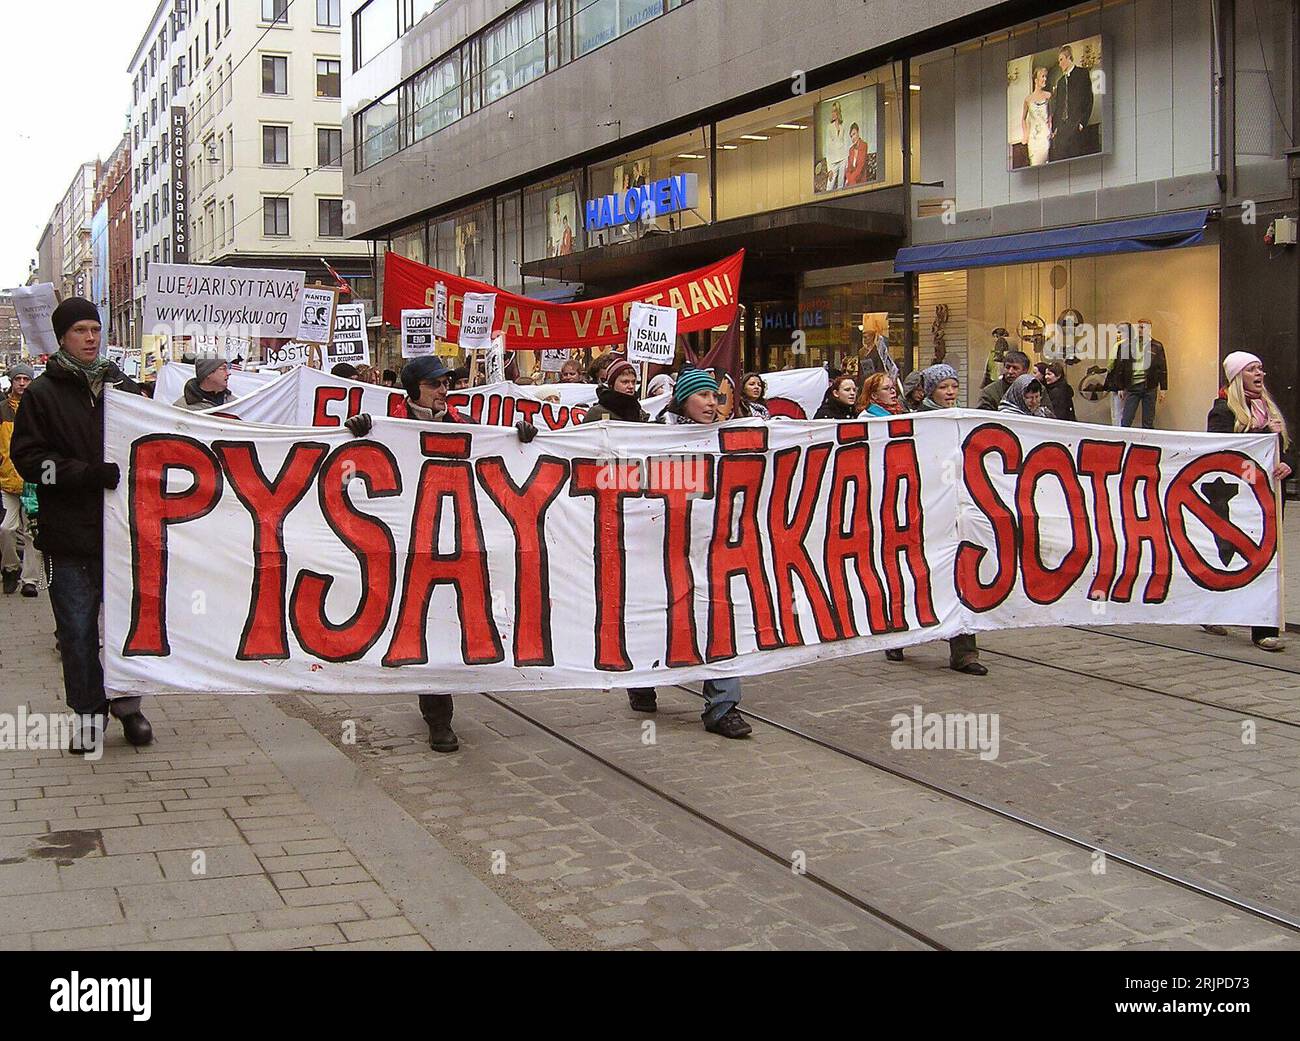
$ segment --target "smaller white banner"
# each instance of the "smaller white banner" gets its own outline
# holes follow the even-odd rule
[[[334,290],[311,286],[303,288],[299,328],[296,339],[302,342],[322,344],[329,342],[333,324],[333,318],[337,295]]]
[[[224,332],[247,338],[297,338],[305,273],[298,271],[157,263],[149,267],[142,326],[144,334],[194,337]]]
[[[464,349],[484,349],[489,347],[492,340],[491,331],[494,318],[496,293],[466,293],[463,300],[459,330],[459,344]]]
[[[571,357],[571,353],[567,348],[557,350],[542,350],[541,355],[541,372],[558,372],[562,370],[564,363]]]
[[[292,341],[277,347],[264,347],[265,365],[273,369],[311,365],[318,348],[311,344]]]
[[[446,284],[438,281],[435,285],[434,330],[435,337],[440,340],[447,340],[448,291]]]
[[[435,354],[434,317],[434,309],[403,309],[401,313],[401,354],[403,358],[415,358]]]
[[[363,304],[338,304],[335,311],[333,338],[328,348],[327,357],[329,367],[344,362],[355,365],[370,365],[370,356]]]
[[[671,365],[674,359],[676,344],[677,308],[634,302],[631,306],[628,325],[627,350],[628,360],[634,363],[644,362]]]
[[[485,356],[485,372],[488,384],[493,384],[505,381],[505,360],[504,335],[499,335],[492,339]]]
[[[30,354],[54,354],[60,349],[54,333],[51,321],[52,314],[57,305],[53,283],[40,283],[34,285],[15,288],[9,291],[13,299],[22,334]]]

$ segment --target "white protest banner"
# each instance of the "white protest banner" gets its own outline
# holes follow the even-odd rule
[[[31,355],[56,353],[60,348],[51,323],[51,316],[57,305],[53,283],[39,283],[29,286],[17,287],[9,291],[13,300],[23,338]]]
[[[196,376],[195,366],[179,362],[167,362],[161,366],[157,374],[154,392],[155,401],[173,402],[183,394],[185,384]],[[231,369],[227,388],[238,399],[280,378],[282,374],[272,371],[253,371]]]
[[[401,356],[408,359],[427,356],[435,353],[435,338],[433,333],[434,313],[432,309],[404,309],[401,314]]]
[[[447,338],[448,292],[446,284],[438,281],[435,285],[434,332],[436,339],[444,342]]]
[[[492,338],[491,332],[495,311],[496,293],[466,293],[462,304],[458,343],[464,349],[484,349],[490,346]]]
[[[366,318],[363,304],[339,304],[335,311],[333,337],[327,349],[327,364],[331,367],[336,364],[347,363],[357,366],[370,364],[370,354],[367,335]]]
[[[287,367],[310,366],[318,359],[320,348],[313,344],[290,341],[278,346],[263,346],[263,362],[268,368],[275,369]]]
[[[249,393],[238,391],[239,397],[214,411],[249,422],[287,426],[337,426],[348,416],[364,412],[377,416],[401,416],[403,392],[334,376],[313,368],[299,367],[276,382]],[[596,403],[594,384],[552,384],[540,386],[519,386],[512,383],[499,383],[468,390],[448,392],[447,407],[457,418],[473,423],[508,426],[525,418],[541,429],[553,430],[580,424],[588,408]],[[820,367],[769,374],[766,378],[768,391],[766,402],[773,417],[807,418],[813,415],[823,399],[827,383],[826,371]],[[653,418],[658,416],[672,398],[667,394],[642,400],[642,408]]]
[[[324,344],[328,342],[333,328],[334,310],[337,302],[338,290],[319,286],[305,286],[302,291],[299,329],[295,336],[298,341],[317,344]]]
[[[484,367],[486,379],[489,384],[505,382],[505,356],[504,337],[500,334],[492,338],[484,357]]]
[[[157,263],[149,266],[142,327],[145,334],[196,337],[224,331],[246,339],[296,337],[301,314],[301,299],[306,274],[300,271]]]
[[[256,427],[177,409],[108,389],[104,458],[122,468],[121,485],[105,494],[105,685],[116,694],[183,692],[425,693],[641,686],[761,673],[974,632],[1043,625],[1144,623],[1278,625],[1280,620],[1279,488],[1272,478],[1276,437],[1125,430],[958,409],[861,421],[662,425],[596,424],[542,434],[526,445],[508,428],[379,420],[364,439],[343,430]],[[205,592],[202,613],[222,625],[195,619],[195,589]]]
[[[545,348],[541,353],[540,369],[544,372],[560,372],[571,356],[571,351],[567,349],[550,350]]]
[[[660,306],[635,301],[631,306],[628,322],[627,349],[627,360],[633,363],[647,362],[655,364],[672,365],[676,348],[677,308]]]

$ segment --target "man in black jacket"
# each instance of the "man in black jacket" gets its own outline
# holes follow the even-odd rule
[[[49,592],[57,626],[67,706],[82,717],[80,732],[74,736],[69,751],[80,755],[99,747],[105,715],[110,711],[120,720],[129,743],[144,746],[152,740],[152,728],[140,710],[138,697],[107,700],[99,651],[99,619],[103,596],[103,491],[116,488],[121,477],[117,464],[104,462],[103,391],[107,384],[135,394],[142,389],[123,375],[116,365],[100,355],[101,320],[94,306],[86,299],[71,297],[53,311],[52,324],[61,349],[49,359],[45,372],[29,386],[16,422],[10,451],[22,478],[37,486],[40,522],[36,543],[45,555],[50,577]]]

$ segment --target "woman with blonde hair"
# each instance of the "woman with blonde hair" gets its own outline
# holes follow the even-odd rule
[[[1207,431],[1217,433],[1273,433],[1280,438],[1280,450],[1272,474],[1279,487],[1293,472],[1290,437],[1284,417],[1265,384],[1265,371],[1261,360],[1253,354],[1239,351],[1231,353],[1222,362],[1227,385],[1221,389],[1208,415]],[[1252,641],[1259,649],[1275,652],[1284,649],[1277,627],[1254,626],[1252,630]],[[1213,635],[1226,635],[1226,629],[1218,625],[1202,627]]]

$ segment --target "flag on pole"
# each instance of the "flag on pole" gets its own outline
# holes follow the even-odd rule
[[[350,295],[352,291],[350,284],[323,258],[320,259],[322,263],[341,291]]]

